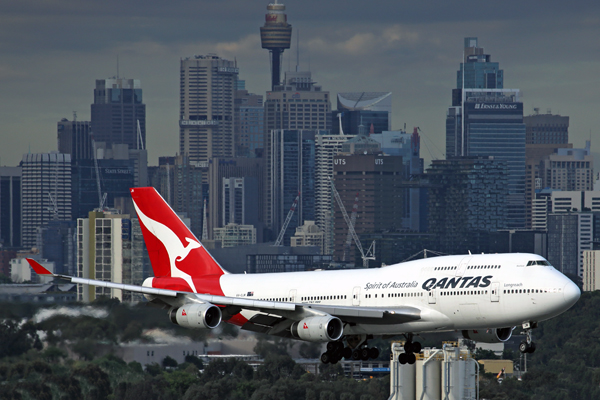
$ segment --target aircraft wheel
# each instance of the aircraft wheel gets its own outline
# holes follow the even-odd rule
[[[361,360],[366,361],[369,359],[369,353],[370,355],[369,348],[364,348],[360,350],[360,352]]]
[[[401,353],[398,357],[398,359],[399,363],[403,365],[408,363],[408,354],[406,353]]]
[[[415,353],[419,353],[421,351],[422,347],[421,343],[419,342],[413,342],[411,348],[412,346],[412,352]]]
[[[348,348],[350,347],[345,347],[342,351],[342,356],[347,360],[351,358],[352,356],[352,349]]]
[[[372,359],[376,359],[379,355],[380,352],[379,352],[378,348],[374,347],[374,348],[369,349],[369,357]]]
[[[536,347],[535,342],[531,342],[527,351],[529,353],[534,353],[536,349]]]
[[[331,360],[331,355],[327,352],[326,352],[322,354],[320,358],[322,363],[326,364],[330,362]]]
[[[329,351],[334,351],[336,347],[336,342],[328,342],[326,346],[328,352]]]
[[[522,353],[527,353],[529,349],[529,347],[526,341],[522,341],[519,346],[519,351]]]
[[[408,360],[408,364],[414,364],[416,362],[416,358],[415,354],[411,353],[410,352],[407,356]]]
[[[356,350],[353,350],[352,355],[352,360],[359,360],[361,357],[361,355],[358,349],[354,349]]]

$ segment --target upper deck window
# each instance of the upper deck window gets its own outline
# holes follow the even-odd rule
[[[550,264],[548,261],[544,260],[532,260],[534,261],[529,261],[527,264],[527,266],[539,265],[546,266],[550,266]]]

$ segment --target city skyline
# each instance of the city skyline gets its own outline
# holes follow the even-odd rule
[[[372,5],[356,1],[318,3],[313,1],[298,2],[284,1],[289,23],[293,26],[292,48],[284,53],[282,71],[295,70],[298,34],[300,45],[300,70],[310,70],[318,84],[334,96],[340,92],[363,91],[392,91],[392,130],[420,126],[423,138],[422,154],[427,163],[433,158],[444,159],[445,115],[461,60],[464,37],[474,36],[505,72],[504,87],[522,89],[525,115],[532,114],[534,108],[570,117],[570,142],[579,149],[591,135],[593,152],[596,147],[594,139],[600,119],[597,111],[600,101],[594,94],[600,81],[596,72],[600,64],[599,44],[593,40],[600,32],[600,4],[580,1],[567,5],[560,2],[545,4],[543,8],[511,1],[503,3],[501,10],[491,4],[468,2],[401,5],[383,0]],[[249,92],[263,94],[271,88],[268,53],[260,46],[260,30],[268,1],[230,1],[225,8],[222,3],[202,1],[166,5],[152,0],[140,7],[138,2],[71,2],[56,0],[39,5],[35,0],[1,5],[0,45],[4,56],[0,62],[0,126],[3,146],[0,150],[0,165],[15,166],[26,152],[39,153],[56,150],[56,123],[62,118],[72,119],[75,110],[79,120],[89,121],[95,80],[117,76],[117,57],[119,77],[141,80],[147,111],[147,139],[150,165],[158,165],[158,157],[178,153],[179,59],[192,55],[214,53],[223,58],[236,61]]]

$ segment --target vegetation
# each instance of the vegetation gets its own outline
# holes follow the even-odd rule
[[[127,363],[110,352],[118,342],[133,340],[148,341],[144,328],[159,327],[179,335],[189,335],[198,340],[204,340],[202,331],[183,330],[169,323],[163,311],[141,305],[131,306],[105,300],[97,302],[94,309],[106,311],[101,319],[83,312],[70,318],[57,312],[41,318],[38,306],[29,304],[2,304],[0,312],[0,399],[168,399],[172,398],[233,400],[251,399],[350,400],[384,400],[389,396],[389,377],[359,381],[344,377],[340,365],[322,365],[318,375],[307,373],[287,355],[290,342],[286,340],[260,340],[255,351],[264,357],[264,363],[255,369],[245,362],[234,360],[217,360],[205,365],[196,357],[188,357],[181,365],[168,356],[159,364],[148,365],[144,370],[138,362]],[[528,357],[528,371],[520,381],[515,378],[504,379],[502,385],[497,382],[494,374],[483,374],[480,386],[480,399],[600,399],[600,293],[585,293],[573,309],[559,317],[542,323],[535,333],[537,351]],[[302,354],[312,356],[318,352],[318,347],[308,344],[300,349]],[[384,359],[389,353],[389,343],[382,341],[379,345]],[[506,351],[502,358],[517,358],[518,354]],[[479,352],[476,357],[491,358],[491,354]],[[222,331],[221,335],[235,336],[237,332]],[[84,306],[72,305],[79,310]]]

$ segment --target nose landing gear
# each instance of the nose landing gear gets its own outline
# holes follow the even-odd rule
[[[533,342],[533,337],[532,332],[533,328],[537,327],[537,323],[533,322],[528,322],[523,324],[523,328],[525,329],[526,339],[520,343],[519,348],[520,352],[525,354],[526,353],[533,353],[536,348],[535,342]]]

